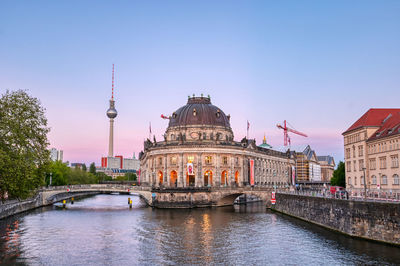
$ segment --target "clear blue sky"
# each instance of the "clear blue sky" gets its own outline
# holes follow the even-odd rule
[[[283,145],[282,134],[275,126],[286,118],[296,129],[309,134],[308,138],[292,136],[293,145],[310,144],[318,155],[333,154],[337,161],[343,158],[343,142],[341,133],[371,107],[399,107],[400,85],[400,1],[139,1],[0,1],[0,94],[7,89],[27,89],[31,95],[40,98],[46,109],[52,131],[49,136],[52,147],[63,149],[65,160],[99,163],[101,155],[106,155],[108,148],[108,120],[105,114],[111,92],[111,69],[114,62],[116,70],[116,106],[119,113],[115,123],[115,153],[129,156],[142,150],[143,139],[148,136],[149,121],[158,140],[167,128],[167,121],[159,119],[161,113],[169,114],[186,103],[188,95],[210,94],[212,102],[231,116],[231,125],[238,141],[246,134],[246,120],[251,122],[250,135],[260,143],[265,131],[268,141],[275,147]]]

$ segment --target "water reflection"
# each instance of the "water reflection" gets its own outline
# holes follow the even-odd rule
[[[295,265],[346,264],[393,264],[400,263],[400,249],[370,242],[350,238],[295,219],[265,210],[262,204],[243,205],[231,207],[184,210],[164,210],[145,208],[142,201],[137,197],[133,197],[133,209],[129,210],[127,196],[109,195],[100,195],[76,201],[74,205],[69,204],[65,210],[56,207],[44,208],[22,215],[0,221],[0,262],[55,265],[86,264],[90,265],[97,264],[139,265],[164,264],[171,265],[206,264],[241,265],[245,264],[260,265],[270,264],[274,265],[289,264]]]

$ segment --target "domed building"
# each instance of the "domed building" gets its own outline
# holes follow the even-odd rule
[[[271,187],[287,187],[291,181],[291,170],[294,163],[289,152],[284,153],[270,149],[268,145],[256,146],[255,141],[244,138],[239,142],[234,140],[234,135],[230,123],[230,115],[226,115],[221,109],[211,103],[210,97],[193,97],[188,98],[187,104],[173,112],[169,119],[169,124],[164,135],[164,141],[159,141],[147,139],[144,144],[144,149],[139,156],[141,164],[140,179],[141,185],[150,185],[156,187],[223,187],[227,186],[234,187],[250,186]]]

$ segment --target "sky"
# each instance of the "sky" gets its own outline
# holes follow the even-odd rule
[[[261,144],[264,135],[273,147],[283,146],[283,132],[275,126],[286,120],[297,130],[308,134],[307,138],[291,134],[293,146],[311,145],[318,155],[333,155],[336,161],[343,160],[343,132],[370,108],[399,108],[400,86],[400,1],[339,1],[238,1],[168,1],[13,1],[1,0],[0,8],[0,95],[7,90],[25,89],[30,95],[39,98],[45,109],[51,131],[49,135],[50,146],[64,151],[64,161],[100,164],[100,158],[108,153],[109,120],[106,115],[111,95],[112,64],[115,64],[115,97],[118,114],[114,126],[114,153],[126,157],[138,156],[149,133],[149,122],[156,138],[161,140],[169,122],[160,118],[161,114],[169,115],[187,102],[188,95],[210,95],[212,103],[231,116],[231,124],[236,140],[241,140],[246,134],[247,121],[251,122],[249,136]]]

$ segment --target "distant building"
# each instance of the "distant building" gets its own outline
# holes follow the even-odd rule
[[[102,157],[101,162],[101,168],[111,169],[130,170],[139,170],[140,165],[140,161],[133,156],[133,158],[123,158],[123,156],[116,156],[114,157]]]
[[[74,168],[82,169],[84,164],[85,163],[71,163],[71,166],[69,167]]]
[[[58,150],[54,148],[51,148],[50,151],[50,159],[53,161],[61,161],[62,163],[63,159],[63,152],[62,150]]]
[[[399,178],[400,174],[399,165],[400,143],[400,109],[370,109],[362,116],[343,133],[344,142],[346,177],[346,187],[356,193],[364,190],[364,172],[365,174],[365,185],[368,190],[378,190],[390,192],[400,192],[400,182]]]
[[[308,144],[303,151],[304,152],[296,152],[296,165],[297,181],[307,181],[311,182],[322,181],[321,176],[321,167],[318,161],[315,151],[311,149],[311,148]]]
[[[329,156],[317,156],[318,163],[320,164],[321,170],[321,181],[323,181],[330,182],[331,178],[332,178],[335,166],[335,162],[333,157],[328,155]]]

